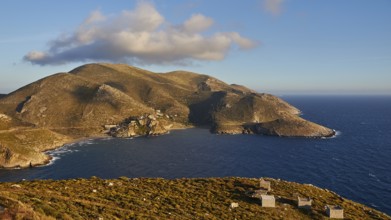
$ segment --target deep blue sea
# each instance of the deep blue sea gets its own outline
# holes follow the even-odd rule
[[[134,177],[162,177],[166,178],[239,176],[244,177],[273,177],[301,183],[308,183],[334,191],[345,197],[391,214],[391,96],[348,97],[344,96],[286,96],[281,97],[303,111],[303,117],[337,130],[337,137],[325,139],[285,138],[251,135],[211,135],[208,130],[199,128],[173,131],[168,135],[156,137],[143,137],[131,139],[103,139],[86,141],[64,147],[50,153],[57,158],[51,165],[42,167],[19,170],[0,170],[0,181],[18,181],[22,179],[61,179],[96,176],[104,178],[116,178],[121,176]]]

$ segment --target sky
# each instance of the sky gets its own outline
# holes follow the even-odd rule
[[[83,64],[98,62],[124,63],[160,73],[178,70],[185,70],[210,75],[228,83],[241,84],[257,91],[280,95],[291,94],[357,94],[382,94],[391,95],[391,0],[249,0],[235,1],[213,0],[110,0],[59,1],[47,0],[26,1],[22,0],[1,0],[0,8],[0,93],[9,93],[29,83],[58,72],[67,72]]]

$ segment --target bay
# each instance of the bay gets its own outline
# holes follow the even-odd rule
[[[103,139],[89,140],[67,146],[49,153],[56,158],[51,165],[21,170],[0,170],[0,181],[19,181],[23,179],[53,179],[86,178],[93,176],[104,178],[116,178],[121,176],[134,177],[161,177],[165,178],[237,176],[244,177],[273,177],[295,182],[311,184],[334,191],[342,196],[375,208],[391,215],[391,96],[366,96],[362,97],[334,96],[283,96],[285,100],[302,110],[302,117],[337,130],[338,134],[335,138],[319,139],[297,138],[284,138],[254,135],[211,135],[207,129],[197,128],[173,131],[168,135],[156,137],[143,137],[131,139]]]

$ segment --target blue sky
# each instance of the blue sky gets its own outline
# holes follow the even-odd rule
[[[261,92],[267,92],[277,94],[391,94],[391,0],[245,0],[241,1],[205,0],[161,0],[139,1],[121,0],[111,1],[105,0],[65,1],[39,0],[34,1],[10,0],[1,0],[0,9],[0,93],[7,93],[43,77],[59,72],[66,72],[84,63],[101,62],[126,63],[157,72],[164,72],[181,69],[211,75],[229,83],[241,84]]]

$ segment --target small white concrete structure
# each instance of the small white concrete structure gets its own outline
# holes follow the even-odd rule
[[[335,205],[327,205],[326,208],[326,212],[329,218],[339,219],[343,219],[344,218],[343,209],[342,207]]]
[[[270,181],[267,181],[262,178],[260,178],[260,188],[265,189],[269,191],[271,190],[271,185]]]
[[[230,206],[231,209],[239,207],[239,204],[237,203],[231,203]]]
[[[298,197],[298,208],[311,209],[312,201],[312,199],[307,197]]]
[[[274,195],[261,195],[262,208],[263,207],[275,207],[275,199]]]

